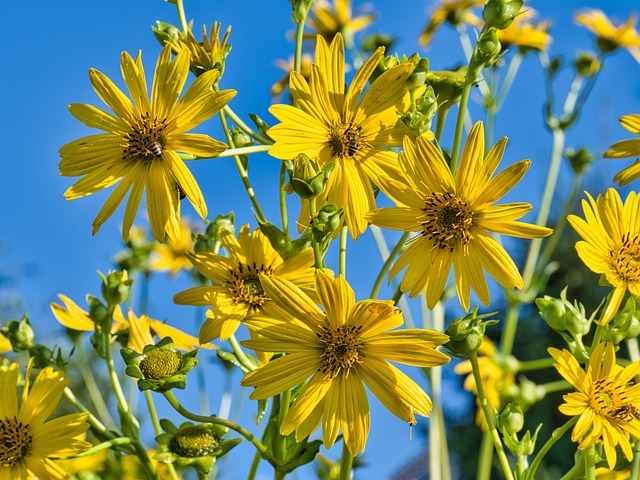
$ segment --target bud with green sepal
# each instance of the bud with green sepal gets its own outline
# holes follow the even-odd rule
[[[295,157],[291,163],[291,169],[289,170],[290,178],[290,187],[288,190],[295,192],[303,199],[307,199],[315,198],[323,193],[326,187],[326,183],[335,167],[335,163],[327,163],[324,167],[320,168],[317,160],[309,157],[306,154],[302,153]]]
[[[517,15],[518,15],[523,4],[523,0],[488,0],[483,10],[483,19],[488,26],[501,30],[505,29],[510,26]]]
[[[106,276],[100,272],[98,273],[102,280],[101,291],[103,297],[110,311],[112,311],[115,306],[125,301],[128,297],[133,279],[128,278],[127,270],[123,271],[109,271]]]
[[[481,315],[477,315],[478,306],[475,306],[472,311],[468,314],[451,322],[448,326],[445,332],[451,339],[444,346],[454,354],[459,355],[467,356],[471,353],[476,353],[482,342],[486,327],[497,324],[499,320],[488,320],[483,322],[483,319],[493,316],[498,312],[493,312]]]
[[[35,334],[33,329],[26,314],[25,313],[20,321],[12,320],[8,322],[7,326],[3,328],[2,333],[11,343],[12,349],[16,352],[25,351],[35,346]]]
[[[595,155],[587,149],[581,147],[577,150],[569,149],[565,150],[564,155],[568,159],[573,170],[576,175],[581,175],[585,173],[593,162]]]
[[[589,77],[595,75],[600,70],[602,66],[601,62],[596,55],[590,52],[578,52],[577,57],[574,62],[574,67],[578,75],[585,77]]]

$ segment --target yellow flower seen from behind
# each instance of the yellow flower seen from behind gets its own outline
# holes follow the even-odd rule
[[[192,254],[194,249],[194,242],[192,238],[192,230],[191,225],[188,219],[184,218],[180,220],[180,240],[174,244],[161,244],[155,243],[152,245],[151,256],[149,266],[149,271],[168,272],[170,277],[175,277],[181,270],[191,270],[193,266],[190,260],[190,254]]]
[[[93,222],[93,234],[97,233],[103,223],[110,218],[128,193],[121,237],[126,242],[144,192],[151,229],[157,241],[177,242],[180,237],[180,198],[186,197],[201,217],[206,217],[207,209],[203,195],[195,179],[178,153],[182,152],[201,157],[213,157],[228,148],[225,144],[204,134],[187,132],[217,113],[236,93],[232,90],[215,92],[211,88],[220,73],[216,70],[207,71],[197,78],[179,100],[179,95],[187,79],[189,68],[189,52],[183,51],[171,61],[171,47],[165,47],[158,58],[150,99],[147,90],[147,85],[140,53],[134,61],[126,51],[121,58],[121,69],[131,100],[105,75],[93,68],[88,74],[95,91],[111,110],[112,114],[87,104],[73,104],[68,107],[72,115],[89,127],[107,132],[84,137],[60,147],[61,160],[59,164],[61,176],[83,176],[65,192],[66,199],[71,200],[90,195],[118,183]]]
[[[533,23],[533,20],[538,13],[530,8],[515,17],[514,21],[507,28],[497,31],[498,38],[504,50],[513,46],[519,47],[523,51],[531,50],[544,51],[548,50],[552,38],[548,31],[550,26],[549,22],[544,21],[537,23]]]
[[[599,49],[604,53],[615,51],[619,47],[627,49],[636,60],[640,63],[640,36],[635,29],[636,19],[635,15],[631,15],[626,23],[617,26],[612,23],[605,13],[597,9],[587,9],[575,15],[575,20],[576,24],[583,26],[596,35],[596,41]]]
[[[422,329],[398,329],[403,323],[402,313],[390,301],[366,300],[356,302],[354,292],[342,276],[335,278],[317,270],[315,277],[315,286],[323,310],[307,295],[292,283],[282,278],[261,276],[264,289],[282,310],[275,317],[255,316],[244,321],[249,328],[259,334],[261,338],[242,342],[247,347],[259,351],[275,351],[287,354],[258,368],[243,379],[240,385],[256,387],[250,399],[266,399],[306,382],[281,424],[280,433],[287,436],[295,431],[299,441],[307,437],[321,424],[325,448],[331,448],[341,430],[351,456],[364,451],[370,425],[370,413],[365,385],[390,412],[411,425],[416,423],[415,414],[429,416],[431,408],[431,400],[421,387],[389,361],[422,367],[440,366],[448,362],[450,358],[435,349],[448,341],[448,336],[440,332]]]
[[[8,369],[0,369],[0,480],[37,478],[51,480],[64,480],[69,478],[68,473],[55,463],[55,459],[74,455],[89,449],[92,445],[85,441],[85,433],[89,426],[89,413],[74,413],[48,420],[60,401],[65,388],[70,382],[61,371],[54,371],[52,367],[47,367],[40,371],[32,383],[30,379],[34,360],[30,359],[20,402],[17,393],[19,372],[17,363],[12,363]]]
[[[442,2],[432,11],[428,22],[419,38],[419,43],[424,46],[428,46],[431,41],[434,34],[445,21],[455,26],[462,24],[469,24],[481,28],[483,24],[482,20],[472,13],[472,9],[483,5],[486,0],[442,0]]]
[[[615,158],[640,157],[640,138],[621,140],[613,144],[603,155],[606,158]],[[621,171],[614,176],[614,181],[618,182],[619,186],[624,186],[640,177],[640,159],[636,159],[634,163]],[[640,114],[633,114],[620,117],[620,122],[623,127],[635,135],[640,136]]]
[[[326,0],[318,0],[313,3],[307,22],[308,27],[311,29],[312,33],[309,37],[314,39],[316,34],[322,36],[327,43],[331,43],[337,34],[341,34],[348,46],[352,44],[354,34],[364,29],[375,20],[376,14],[370,13],[355,17],[353,16],[352,7],[352,0],[333,0],[331,3]]]
[[[578,362],[569,351],[549,348],[549,352],[556,362],[554,365],[558,372],[578,391],[569,393],[563,396],[565,403],[559,406],[560,412],[568,416],[580,416],[572,431],[572,441],[579,443],[578,448],[583,450],[597,443],[602,443],[609,468],[613,469],[616,463],[616,446],[619,445],[628,461],[632,461],[633,455],[629,436],[640,439],[640,386],[632,383],[633,379],[640,371],[640,362],[636,361],[624,368],[616,364],[615,350],[611,343],[600,343],[592,352],[587,369],[583,370]]]
[[[609,323],[618,310],[627,291],[636,296],[640,296],[640,199],[634,191],[630,193],[624,203],[615,189],[609,188],[604,196],[599,195],[595,201],[587,192],[588,200],[582,201],[585,220],[573,214],[567,217],[569,222],[583,240],[576,243],[577,253],[586,266],[595,273],[602,275],[613,288],[613,292],[602,317],[601,324],[605,325]]]
[[[391,279],[407,267],[400,288],[414,298],[425,290],[428,307],[433,308],[443,294],[452,265],[454,270],[456,288],[462,307],[468,311],[471,287],[482,303],[488,306],[490,298],[484,270],[505,288],[522,288],[523,282],[517,267],[503,247],[491,236],[490,232],[525,238],[541,238],[553,232],[548,228],[515,221],[531,210],[531,205],[525,202],[493,205],[523,177],[530,165],[528,160],[517,162],[494,176],[506,146],[506,138],[500,139],[484,157],[484,133],[482,123],[478,122],[473,127],[463,149],[458,170],[454,176],[439,149],[421,135],[415,143],[406,137],[399,161],[405,177],[402,183],[389,182],[385,189],[398,207],[383,208],[367,213],[366,218],[382,228],[419,233],[408,242],[408,247],[397,259],[390,272]]]

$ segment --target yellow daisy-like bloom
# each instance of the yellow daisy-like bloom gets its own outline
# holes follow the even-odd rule
[[[534,24],[532,21],[537,14],[535,10],[529,8],[517,16],[508,28],[501,30],[497,30],[497,34],[503,49],[509,48],[511,46],[516,46],[525,51],[532,49],[539,51],[547,51],[552,40],[548,32],[551,23],[545,21]]]
[[[445,22],[449,22],[453,25],[458,25],[462,23],[481,28],[484,22],[470,11],[472,8],[482,6],[486,0],[443,0],[440,5],[433,10],[428,22],[419,38],[419,43],[424,46],[428,45],[437,29]]]
[[[489,405],[500,412],[504,407],[506,402],[502,398],[502,394],[511,386],[515,383],[515,379],[514,375],[506,372],[496,361],[496,350],[494,344],[488,337],[484,337],[483,342],[478,350],[478,363],[484,389]],[[476,411],[476,423],[483,431],[487,431],[488,427],[486,420],[477,395],[477,389],[475,380],[472,371],[471,361],[466,360],[456,365],[454,370],[457,374],[466,375],[463,386],[465,390],[473,393],[476,397],[477,410]]]
[[[611,52],[620,47],[627,49],[636,60],[640,63],[640,36],[635,29],[636,19],[636,15],[631,15],[626,23],[616,26],[609,19],[601,10],[595,9],[588,9],[577,14],[574,19],[577,24],[583,26],[596,35],[597,43],[600,50],[606,53]]]
[[[248,225],[244,225],[239,232],[237,240],[229,230],[222,230],[221,235],[222,246],[229,252],[229,257],[209,252],[199,253],[191,257],[191,261],[198,271],[213,283],[213,286],[203,286],[191,288],[175,295],[174,302],[178,304],[189,305],[208,306],[207,318],[202,326],[199,334],[200,342],[204,344],[218,338],[225,341],[234,333],[247,315],[263,313],[269,314],[274,313],[273,303],[261,284],[260,275],[269,276],[278,276],[288,280],[308,292],[313,285],[314,262],[312,249],[308,248],[284,260],[274,249],[265,235],[258,228],[251,233]]]
[[[602,155],[606,158],[615,158],[640,157],[640,138],[624,140],[615,143]],[[614,176],[614,180],[621,186],[625,186],[634,180],[640,177],[640,160],[637,159],[633,164],[619,172]],[[620,122],[623,127],[636,135],[640,135],[640,114],[633,114],[620,117]]]
[[[408,329],[394,330],[403,324],[402,314],[391,301],[363,300],[356,303],[354,292],[342,276],[335,278],[317,270],[315,277],[316,290],[324,311],[300,289],[283,278],[261,276],[263,287],[282,310],[276,318],[257,316],[246,320],[247,326],[261,335],[261,339],[246,341],[242,344],[257,351],[279,351],[287,354],[257,369],[242,380],[240,385],[256,387],[249,398],[265,399],[307,382],[283,419],[280,429],[281,435],[288,435],[295,431],[299,440],[308,437],[322,421],[323,440],[326,448],[331,448],[339,432],[343,433],[346,446],[352,455],[364,450],[370,425],[370,416],[365,385],[389,411],[411,425],[416,423],[414,414],[429,416],[432,403],[423,389],[387,360],[422,367],[431,367],[446,364],[450,358],[434,349],[448,341],[448,336],[440,332],[422,329]]]
[[[222,72],[224,69],[224,61],[231,47],[227,42],[230,35],[231,26],[228,27],[221,41],[219,37],[221,27],[220,23],[215,21],[208,36],[206,26],[202,26],[202,43],[196,39],[191,30],[187,30],[186,39],[182,32],[179,32],[179,40],[169,43],[172,49],[173,53],[178,54],[184,50],[188,51],[190,55],[190,61],[191,67],[197,75],[209,70],[216,69]]]
[[[59,403],[65,388],[71,381],[64,378],[64,373],[49,367],[42,369],[31,385],[30,379],[33,363],[33,357],[29,362],[20,404],[17,393],[19,374],[17,363],[12,363],[8,369],[0,369],[0,480],[28,479],[35,477],[52,480],[63,480],[69,478],[68,473],[57,465],[54,460],[60,457],[73,456],[93,446],[84,440],[86,431],[89,427],[88,418],[90,413],[77,413],[66,415],[47,421]]]
[[[309,38],[314,38],[315,34],[321,35],[327,43],[331,43],[337,34],[341,34],[349,46],[352,43],[354,34],[364,29],[376,19],[377,15],[373,13],[366,14],[358,17],[353,17],[351,0],[333,0],[332,4],[325,0],[320,0],[313,3],[307,23],[313,34],[304,37]]]
[[[294,68],[293,57],[290,57],[288,61],[280,60],[276,60],[276,65],[285,72],[285,75],[271,86],[270,92],[273,97],[279,97],[289,84],[290,75]],[[312,61],[311,55],[306,53],[301,56],[301,62],[300,73],[304,79],[308,82],[310,76]]]
[[[408,247],[399,257],[390,271],[391,279],[407,266],[400,288],[413,298],[426,290],[428,308],[433,308],[440,298],[447,282],[452,264],[454,268],[456,288],[462,307],[469,310],[470,292],[472,287],[482,304],[489,305],[490,297],[483,269],[505,288],[522,288],[523,282],[517,267],[504,249],[488,232],[494,232],[524,238],[540,238],[551,234],[552,229],[515,221],[531,210],[531,205],[523,202],[497,205],[492,204],[506,194],[524,175],[532,162],[523,160],[507,168],[492,178],[504,152],[506,137],[497,142],[484,158],[484,133],[482,123],[478,122],[473,127],[463,149],[457,174],[453,174],[439,149],[421,135],[415,143],[407,137],[399,157],[400,166],[405,176],[404,184],[389,182],[387,188],[389,196],[399,206],[374,210],[365,216],[374,224],[388,229],[420,233],[408,242]]]
[[[603,275],[606,280],[614,289],[601,321],[602,326],[608,324],[618,310],[627,291],[636,296],[640,296],[640,199],[634,191],[630,193],[624,203],[615,189],[609,188],[604,196],[599,195],[595,201],[587,192],[588,202],[584,199],[582,203],[585,219],[572,215],[567,216],[569,222],[583,240],[576,243],[577,253],[586,266],[594,272]]]
[[[152,231],[158,241],[165,242],[165,232],[173,243],[179,240],[180,198],[185,196],[203,219],[207,214],[207,208],[198,184],[177,152],[183,152],[201,157],[215,156],[226,149],[227,145],[204,134],[186,133],[218,112],[236,93],[231,90],[216,92],[211,89],[219,74],[217,70],[206,72],[196,79],[179,100],[179,95],[186,81],[189,70],[189,52],[181,52],[171,61],[171,47],[165,47],[158,58],[150,101],[140,52],[134,61],[126,51],[121,56],[121,68],[124,80],[133,101],[129,100],[108,77],[93,68],[88,74],[95,91],[115,115],[86,104],[73,104],[68,107],[72,115],[89,127],[101,129],[107,132],[78,139],[61,147],[60,173],[64,176],[84,176],[65,192],[65,197],[70,200],[86,196],[118,183],[93,222],[93,234],[97,233],[101,226],[115,211],[130,190],[122,230],[123,239],[126,243],[143,194],[146,190],[146,204]]]
[[[115,335],[128,333],[127,347],[139,352],[143,350],[145,346],[155,344],[153,334],[160,338],[171,337],[175,348],[190,351],[196,346],[203,348],[215,348],[210,345],[199,345],[198,339],[160,321],[150,318],[146,314],[138,317],[133,313],[132,309],[128,310],[127,318],[125,318],[120,306],[116,306],[113,316],[114,323],[111,328],[111,333]],[[95,331],[95,324],[86,312],[65,295],[59,294],[58,296],[65,306],[51,302],[50,307],[56,319],[67,328],[78,331]]]
[[[321,168],[330,163],[336,164],[327,182],[325,191],[318,199],[318,206],[327,201],[344,209],[344,219],[354,240],[367,228],[365,213],[376,206],[371,182],[375,183],[382,174],[398,177],[397,154],[385,147],[401,145],[403,136],[411,133],[399,119],[397,111],[405,108],[402,102],[409,100],[403,85],[415,66],[407,63],[391,68],[378,77],[366,92],[362,93],[368,79],[383,55],[383,48],[379,48],[358,71],[349,89],[345,90],[344,69],[344,43],[341,35],[337,35],[329,47],[321,36],[317,37],[315,63],[312,67],[310,82],[306,81],[300,73],[291,72],[290,91],[299,108],[288,105],[273,105],[269,110],[281,123],[269,129],[268,133],[276,141],[269,151],[271,155],[284,160],[294,158],[301,153],[317,160]],[[299,221],[301,225],[309,225],[308,202],[304,202]]]
[[[194,242],[192,238],[192,230],[188,219],[182,219],[180,222],[180,241],[172,245],[154,243],[152,246],[151,257],[149,267],[149,271],[168,272],[170,277],[174,277],[182,270],[191,270],[193,266],[190,260],[190,254],[192,254],[194,249]]]
[[[630,469],[618,470],[612,470],[608,468],[604,467],[599,467],[595,469],[596,480],[629,480],[631,474]]]
[[[10,340],[6,337],[4,335],[0,334],[0,354],[2,354],[12,350],[12,346]]]
[[[558,371],[577,391],[562,396],[566,403],[559,406],[560,413],[571,416],[580,416],[572,431],[572,441],[579,442],[578,449],[583,450],[594,444],[602,442],[609,467],[612,470],[616,463],[616,446],[619,445],[627,459],[631,462],[633,454],[629,439],[630,435],[637,439],[640,438],[640,385],[631,383],[633,379],[640,371],[640,362],[636,361],[624,368],[616,364],[615,350],[611,343],[601,343],[593,350],[586,373],[581,367],[578,362],[569,351],[549,348],[549,352],[556,362],[555,367]]]

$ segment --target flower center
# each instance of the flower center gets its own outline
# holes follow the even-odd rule
[[[464,253],[467,254],[467,247],[472,237],[469,230],[473,222],[473,215],[467,204],[454,194],[447,192],[436,192],[426,197],[422,216],[418,218],[423,228],[422,235],[433,241],[436,246],[441,249],[448,249],[451,253],[461,241]]]
[[[180,360],[175,352],[164,350],[155,350],[151,352],[141,361],[140,366],[141,371],[147,379],[158,380],[168,378],[175,374],[178,370],[180,366]]]
[[[10,468],[22,461],[29,454],[33,439],[29,429],[29,425],[18,421],[16,417],[11,418],[5,418],[0,420],[0,467],[6,468]]]
[[[171,451],[183,457],[196,457],[208,455],[214,452],[218,445],[218,439],[207,428],[200,426],[190,426],[182,429],[174,435],[170,443],[170,447]]]
[[[610,250],[611,263],[616,276],[620,279],[627,282],[640,282],[640,239],[637,233],[631,239],[630,234],[625,234],[622,239],[622,244],[615,249]]]
[[[321,357],[323,362],[318,370],[324,373],[328,373],[330,378],[336,377],[342,370],[346,370],[347,374],[350,368],[361,361],[359,357],[363,345],[359,341],[358,337],[361,327],[349,326],[343,326],[338,328],[324,327],[325,334],[318,335],[320,342],[324,344],[324,351]]]
[[[331,149],[331,153],[333,156],[344,157],[353,157],[361,150],[363,143],[360,131],[362,127],[355,127],[351,125],[346,128],[344,125],[339,124],[332,127],[329,131],[329,137],[327,144]]]
[[[263,306],[269,298],[264,291],[259,279],[259,274],[263,273],[267,275],[272,275],[272,269],[268,268],[263,265],[257,266],[256,264],[250,265],[240,263],[235,271],[231,271],[231,280],[228,285],[233,298],[233,303],[236,305],[241,303],[248,304],[251,309],[256,310]]]
[[[164,133],[164,120],[160,120],[156,117],[151,118],[147,112],[138,118],[136,116],[134,125],[131,125],[132,131],[125,136],[127,141],[124,146],[123,155],[123,159],[128,160],[144,162],[150,162],[154,160],[161,159],[166,139]]]
[[[614,385],[612,381],[608,379],[601,379],[595,382],[595,391],[589,401],[589,407],[597,413],[601,415],[607,416],[617,421],[631,422],[634,419],[640,420],[640,409],[631,404],[625,402],[624,385]]]

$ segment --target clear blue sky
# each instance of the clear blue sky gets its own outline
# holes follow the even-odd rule
[[[97,236],[91,237],[91,223],[107,196],[105,192],[67,203],[62,194],[74,180],[58,176],[58,147],[72,140],[93,133],[66,111],[69,103],[88,103],[104,108],[88,81],[88,69],[97,68],[123,87],[119,66],[120,52],[142,50],[149,80],[160,48],[149,28],[158,20],[178,24],[174,6],[159,0],[132,0],[50,2],[27,0],[4,4],[5,36],[1,82],[3,95],[2,142],[7,148],[3,161],[3,185],[0,191],[2,218],[0,230],[0,301],[19,297],[43,340],[46,331],[56,336],[61,331],[47,307],[61,292],[83,305],[86,293],[99,294],[96,270],[107,271],[114,253],[121,249],[120,230],[122,208],[103,227]],[[201,25],[221,21],[223,29],[232,24],[231,42],[233,47],[221,87],[239,91],[230,106],[245,119],[250,111],[273,123],[267,109],[272,102],[268,87],[283,74],[273,63],[292,54],[290,4],[285,0],[219,2],[186,0],[187,15],[199,36]],[[513,192],[514,198],[536,204],[550,150],[550,134],[542,127],[543,77],[536,55],[526,56],[517,80],[500,115],[495,135],[510,137],[503,167],[523,158],[533,159],[533,165],[522,184]],[[613,142],[631,136],[616,123],[621,115],[640,112],[640,67],[627,52],[622,51],[609,58],[577,128],[570,132],[567,147],[586,146],[600,154]],[[433,70],[446,69],[462,62],[462,53],[456,36],[447,25],[438,33],[428,51],[418,46],[417,39],[434,3],[429,0],[379,1],[375,7],[380,17],[369,30],[385,32],[399,38],[396,52],[428,56]],[[550,1],[537,0],[528,3],[552,22],[552,55],[568,55],[593,48],[592,35],[572,22],[573,13],[581,7],[601,8],[613,19],[624,20],[638,3],[634,0]],[[372,397],[373,418],[366,458],[368,465],[361,478],[386,478],[422,448],[419,440],[410,441],[407,426],[380,408]],[[234,210],[238,225],[249,222],[255,226],[248,202],[230,158],[189,163],[205,195],[211,217]],[[193,311],[164,301],[189,285],[185,275],[171,285],[162,277],[152,280],[150,314],[174,325],[193,325]],[[371,236],[367,235],[350,250],[347,274],[353,277],[359,299],[367,295],[380,263]],[[280,162],[264,153],[251,157],[251,178],[263,205],[270,204]],[[627,163],[599,159],[584,186],[606,183]],[[273,201],[266,214],[276,220],[277,209]],[[212,123],[206,127],[221,139],[218,127]],[[557,85],[562,99],[567,80]],[[183,207],[185,215],[197,216],[190,208]],[[472,104],[472,114],[478,115],[478,107]],[[142,213],[136,223],[145,224]],[[442,143],[450,147],[450,136]],[[569,177],[560,180],[568,187]],[[367,281],[359,285],[355,277]]]

